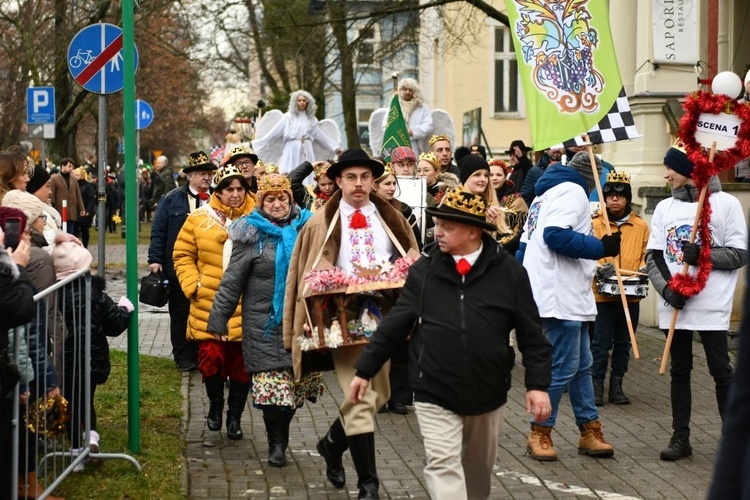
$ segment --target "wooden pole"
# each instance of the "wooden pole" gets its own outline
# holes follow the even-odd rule
[[[601,184],[596,166],[593,148],[586,133],[582,137],[586,143],[590,162],[592,169],[600,205],[600,209],[602,214],[607,235],[611,235],[610,223],[606,209],[606,205]],[[612,259],[614,264],[621,300],[623,307],[635,359],[639,359],[640,357],[634,330],[630,314],[621,273],[617,259]]]
[[[660,375],[666,373],[666,366],[668,361],[677,321],[679,310],[674,309],[661,361],[659,372]],[[701,190],[695,217],[690,236],[689,242],[694,243],[697,236],[698,225],[701,217],[707,193],[708,183],[705,184]],[[713,163],[717,144],[715,140],[712,144],[709,155],[709,163]],[[685,263],[682,270],[682,274],[687,275],[689,268],[689,264]]]

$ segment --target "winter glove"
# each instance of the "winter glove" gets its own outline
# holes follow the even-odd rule
[[[616,274],[615,268],[612,263],[607,263],[597,267],[596,272],[597,278],[602,278],[600,279],[608,278]]]
[[[668,304],[675,309],[680,310],[685,307],[687,298],[678,292],[671,290],[668,286],[664,288],[663,297]]]
[[[134,307],[132,303],[127,297],[123,296],[119,299],[118,306],[121,307],[125,308],[128,313],[131,313],[134,309]]]
[[[686,241],[682,242],[683,262],[693,266],[697,265],[701,248],[700,246],[694,243],[690,243]]]
[[[604,247],[604,257],[615,256],[619,254],[620,250],[621,236],[619,232],[609,235],[604,235],[600,240]]]

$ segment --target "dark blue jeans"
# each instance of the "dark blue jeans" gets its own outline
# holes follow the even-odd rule
[[[592,362],[587,322],[564,320],[553,318],[542,318],[544,334],[552,346],[552,372],[551,381],[548,391],[552,408],[552,414],[546,422],[531,422],[547,427],[554,427],[563,393],[567,386],[571,406],[578,426],[585,424],[598,419],[598,411],[594,403],[593,385],[591,374],[591,366]]]
[[[690,434],[689,426],[692,402],[690,378],[693,365],[693,332],[686,330],[675,330],[670,350],[671,400],[673,421],[672,425],[674,431]],[[732,378],[732,369],[728,353],[728,331],[698,331],[705,354],[709,372],[714,380],[718,409],[722,420]]]
[[[612,351],[611,362],[611,377],[623,377],[628,370],[629,354],[631,346],[630,338],[623,306],[619,300],[614,302],[600,302],[596,303],[598,311],[594,327],[593,339],[591,348],[593,357],[592,378],[596,380],[605,380],[610,350]],[[639,316],[639,303],[629,303],[628,306],[633,327],[637,327]]]

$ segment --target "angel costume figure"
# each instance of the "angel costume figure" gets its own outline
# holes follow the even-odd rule
[[[411,146],[417,158],[421,153],[429,152],[428,138],[434,134],[445,134],[453,140],[453,121],[446,111],[440,109],[430,110],[429,106],[425,103],[418,83],[413,78],[403,78],[398,85],[399,102],[407,127]],[[377,108],[372,114],[369,121],[370,146],[374,155],[380,154],[382,147],[389,108]]]
[[[265,114],[259,122],[256,137],[252,144],[259,157],[266,163],[278,164],[280,173],[286,174],[305,160],[311,163],[332,158],[336,151],[340,149],[340,133],[337,126],[332,120],[326,119],[319,122],[315,117],[316,101],[309,92],[299,90],[291,94],[288,111],[283,114],[276,109]]]

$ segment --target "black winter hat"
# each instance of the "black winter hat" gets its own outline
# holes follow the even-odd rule
[[[46,182],[50,179],[50,175],[44,167],[37,165],[34,170],[33,175],[30,179],[25,190],[29,193],[33,194],[46,184]]]
[[[479,170],[490,170],[488,162],[480,156],[470,154],[461,159],[458,165],[460,173],[460,181],[462,184],[475,172]]]

